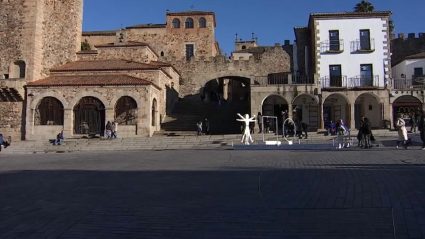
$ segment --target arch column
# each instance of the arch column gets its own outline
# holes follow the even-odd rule
[[[324,126],[323,111],[323,104],[324,103],[320,102],[318,107],[319,119],[319,128],[320,130],[324,130]]]
[[[73,110],[69,108],[65,108],[67,109],[64,109],[64,114],[63,131],[63,136],[64,138],[72,136],[74,132],[73,131]]]
[[[355,103],[351,103],[353,104],[347,104],[347,109],[349,112],[348,111],[349,116],[348,119],[350,120],[349,125],[349,129],[355,129],[355,116],[354,111],[355,107]]]
[[[291,118],[292,120],[293,116],[293,104],[292,103],[288,103],[288,118]]]
[[[105,108],[105,126],[107,121],[111,121],[111,122],[115,120],[114,117],[114,108]]]

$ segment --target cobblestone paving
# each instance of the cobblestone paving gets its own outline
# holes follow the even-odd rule
[[[115,152],[27,155],[0,155],[0,238],[283,238],[288,239],[303,238],[425,238],[425,152],[418,150],[388,150],[377,151],[329,151],[325,152],[257,151],[230,151],[220,150]]]

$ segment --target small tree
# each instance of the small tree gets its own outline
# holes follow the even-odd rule
[[[389,22],[389,31],[391,34],[394,33],[395,27],[395,25],[392,19],[390,17]]]
[[[81,51],[90,51],[91,49],[90,45],[87,40],[86,38],[84,42],[81,42]]]
[[[367,1],[363,0],[360,3],[356,4],[355,8],[354,6],[354,12],[373,12],[375,9],[376,8],[372,5],[373,4]]]

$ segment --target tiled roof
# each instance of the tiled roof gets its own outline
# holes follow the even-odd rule
[[[114,36],[116,35],[116,31],[84,31],[86,32],[82,32],[82,36]]]
[[[420,59],[425,58],[425,52],[421,52],[421,53],[416,54],[405,57],[405,59]]]
[[[373,12],[350,12],[330,13],[314,13],[310,14],[310,17],[316,18],[317,17],[366,17],[385,16],[389,16],[393,13],[390,11],[375,11]]]
[[[262,53],[267,51],[271,49],[272,48],[274,47],[270,46],[258,46],[260,47],[256,47],[245,49],[232,52],[233,53]]]
[[[168,12],[167,15],[172,16],[179,16],[196,15],[215,15],[215,13],[214,12],[206,11],[184,11],[180,12]]]
[[[153,83],[147,80],[142,79],[126,75],[55,75],[33,82],[28,83],[28,87],[57,86],[96,86],[119,85],[153,85],[156,87]]]
[[[80,60],[76,61],[50,69],[51,72],[55,72],[78,71],[97,71],[130,70],[156,70],[160,69],[160,66],[152,64],[142,63],[124,60]]]
[[[103,47],[126,47],[143,46],[148,46],[148,47],[150,46],[146,43],[141,42],[127,41],[125,44],[121,45],[116,45],[113,43],[109,43],[105,44],[95,45],[96,48]]]
[[[149,62],[150,65],[154,65],[160,67],[169,67],[173,68],[175,72],[179,75],[180,75],[180,74],[176,68],[169,63],[165,62],[157,61],[153,61]],[[170,78],[172,78],[171,75]]]
[[[127,27],[126,28],[126,29],[130,29],[147,28],[166,28],[166,25],[168,24],[154,24],[150,23],[148,24],[140,24]]]

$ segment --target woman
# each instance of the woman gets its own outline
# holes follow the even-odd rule
[[[111,135],[112,133],[111,137],[113,138],[117,138],[117,126],[115,122],[112,122],[111,127]]]
[[[396,124],[398,131],[398,137],[397,144],[397,148],[399,148],[399,145],[402,141],[403,142],[403,146],[407,147],[406,146],[406,142],[408,139],[406,126],[405,128],[405,122],[403,119],[403,115],[399,113],[397,116],[397,120]]]
[[[110,121],[108,121],[105,128],[106,130],[106,132],[107,138],[111,138],[111,134],[112,126]]]

